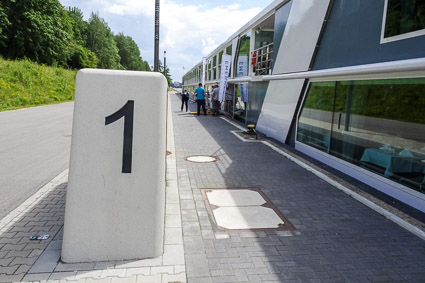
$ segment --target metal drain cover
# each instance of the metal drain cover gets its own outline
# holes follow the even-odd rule
[[[201,191],[207,204],[207,208],[210,214],[211,218],[216,224],[218,229],[229,230],[291,230],[295,229],[292,225],[264,194],[259,188],[223,188],[221,189],[202,189]]]
[[[192,162],[201,163],[205,163],[218,161],[219,159],[217,157],[205,155],[193,155],[195,156],[191,156],[185,157],[185,160]]]

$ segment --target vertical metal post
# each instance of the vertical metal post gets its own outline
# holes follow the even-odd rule
[[[154,53],[154,71],[157,72],[158,72],[159,68],[159,22],[160,4],[160,0],[155,0],[155,34],[154,38],[155,42]]]
[[[166,52],[164,49],[164,75],[166,78]]]

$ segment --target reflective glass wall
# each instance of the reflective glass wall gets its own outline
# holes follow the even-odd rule
[[[425,108],[425,78],[373,80],[355,81],[321,82],[311,83],[299,118],[297,132],[297,141],[304,143],[322,151],[412,188],[423,193],[425,192],[425,117],[423,113]]]

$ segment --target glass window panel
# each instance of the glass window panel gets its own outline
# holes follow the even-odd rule
[[[235,108],[234,106],[235,111],[234,116],[235,114],[235,119],[236,119],[244,123],[246,122],[247,110],[246,112],[247,107],[248,97],[248,84],[240,84],[236,86],[236,93]]]
[[[221,66],[223,52],[222,50],[219,54],[219,58],[218,65]]]
[[[329,152],[332,117],[334,101],[335,83],[333,82],[317,82],[310,85],[298,123],[297,140],[325,152]]]
[[[384,36],[385,38],[399,35],[420,30],[425,29],[425,0],[388,0],[388,4],[386,17],[385,30]]]
[[[229,45],[226,49],[226,54],[231,55],[232,55],[232,45]]]
[[[241,37],[239,40],[239,47],[237,55],[236,72],[236,77],[240,77],[247,76],[248,74],[249,59],[250,45],[251,33],[250,35],[250,32]]]
[[[425,78],[416,78],[414,79],[397,79],[366,81],[350,81],[331,83],[312,83],[309,90],[300,116],[297,135],[297,140],[331,154],[337,157],[410,187],[421,192],[425,191],[425,116],[422,111],[425,107]],[[330,127],[330,140],[327,151],[323,141],[329,137],[329,125]],[[331,111],[331,117],[327,114]]]

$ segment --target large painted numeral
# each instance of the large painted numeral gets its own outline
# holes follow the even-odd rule
[[[128,100],[126,104],[120,109],[114,113],[106,117],[105,118],[105,125],[108,125],[118,120],[122,117],[124,117],[124,129],[123,148],[122,171],[122,173],[131,173],[132,161],[132,155],[133,133],[134,106],[134,100]]]

